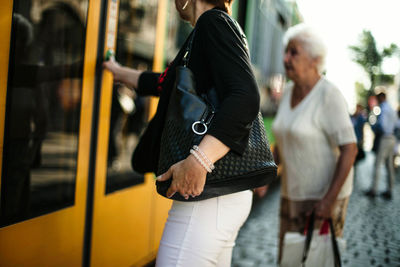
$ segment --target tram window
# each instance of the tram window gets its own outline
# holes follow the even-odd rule
[[[76,176],[81,97],[85,32],[88,0],[53,1],[49,0],[14,0],[14,7],[7,93],[6,120],[4,132],[4,142],[1,183],[1,210],[0,225],[4,226],[58,210],[74,204]]]
[[[140,97],[133,91],[121,85],[115,85],[113,91],[110,124],[107,177],[106,188],[106,193],[109,193],[144,182],[144,176],[133,171],[131,167],[131,156],[138,142],[139,137],[147,125],[148,112],[149,108],[149,99],[146,97]],[[155,41],[158,0],[139,1],[121,0],[119,10],[119,17],[117,39],[116,57],[119,62],[124,65],[143,70],[151,70],[153,65],[153,58]]]

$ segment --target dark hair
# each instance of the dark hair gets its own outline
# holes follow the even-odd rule
[[[386,94],[382,92],[378,94],[377,95],[378,98],[382,98],[385,99],[386,98]]]
[[[231,14],[231,7],[233,0],[203,0],[203,1],[216,6],[217,7],[223,10],[229,14]]]

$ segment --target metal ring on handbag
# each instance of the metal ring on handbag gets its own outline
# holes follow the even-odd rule
[[[207,132],[208,128],[206,124],[202,121],[197,121],[193,123],[192,126],[192,130],[195,134],[199,135],[203,135]],[[204,128],[204,130],[200,132],[196,130],[196,125],[198,125],[198,124],[202,125]]]

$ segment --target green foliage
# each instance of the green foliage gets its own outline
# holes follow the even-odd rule
[[[365,107],[367,106],[367,101],[369,92],[368,90],[363,83],[359,82],[356,82],[355,85],[356,94],[357,102]]]
[[[370,31],[364,30],[361,37],[359,46],[350,46],[350,48],[353,52],[354,56],[353,60],[357,63],[362,66],[369,76],[371,77],[378,72],[383,59],[382,55],[378,52],[375,40],[373,36]]]
[[[400,51],[398,46],[397,45],[392,43],[389,47],[383,49],[382,53],[383,57],[390,57],[394,55],[394,54],[399,52]]]
[[[376,75],[375,74],[375,78],[376,84],[393,84],[394,82],[394,75],[390,74],[387,74],[381,73]]]
[[[274,118],[275,117],[264,117],[263,120],[264,120],[264,124],[268,140],[270,144],[271,145],[275,144],[275,138],[272,131],[272,126]]]
[[[366,99],[368,96],[373,94],[373,90],[377,85],[390,84],[394,83],[394,75],[386,74],[382,72],[381,66],[384,59],[385,58],[393,56],[399,53],[400,50],[398,46],[392,43],[389,47],[385,47],[382,51],[379,51],[376,45],[376,42],[374,37],[370,31],[364,30],[360,36],[360,40],[358,45],[350,46],[349,45],[349,49],[353,52],[353,61],[359,64],[365,71],[368,75],[370,82],[370,86],[368,89],[361,83],[356,83],[356,91],[359,102],[366,102]]]

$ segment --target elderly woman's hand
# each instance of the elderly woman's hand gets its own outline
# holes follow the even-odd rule
[[[316,218],[321,219],[327,219],[332,217],[335,201],[328,198],[324,198],[318,202],[314,207]]]
[[[179,162],[171,166],[168,171],[158,177],[156,181],[165,181],[169,179],[173,179],[166,195],[170,198],[177,192],[179,193],[186,199],[200,195],[203,191],[206,179],[207,172],[205,169],[197,160],[193,155],[189,155],[186,159]]]

